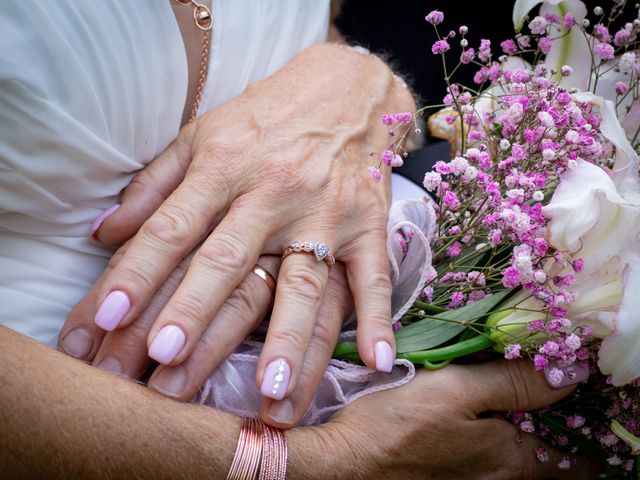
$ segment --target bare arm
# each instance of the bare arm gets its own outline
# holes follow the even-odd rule
[[[56,478],[177,478],[224,478],[232,461],[240,425],[239,418],[211,408],[175,402],[132,382],[114,376],[72,359],[8,329],[0,327],[0,443],[0,471],[9,478],[37,477]],[[294,479],[299,468],[296,464],[296,445],[307,441],[299,430],[288,435],[292,437],[289,469]],[[312,457],[305,460],[308,469]],[[308,449],[309,445],[299,447]]]

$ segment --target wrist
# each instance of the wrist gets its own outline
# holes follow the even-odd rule
[[[366,473],[365,464],[362,460],[361,456],[344,437],[334,424],[324,424],[317,427],[297,427],[286,431],[286,435],[288,440],[289,454],[288,472],[291,478],[304,478],[310,480],[332,478],[348,479],[353,478],[370,478]]]

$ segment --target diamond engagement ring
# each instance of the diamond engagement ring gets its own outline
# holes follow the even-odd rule
[[[306,242],[294,241],[286,248],[282,256],[283,260],[290,255],[296,253],[304,253],[314,255],[314,256],[318,262],[324,262],[331,271],[335,263],[335,259],[328,245],[322,242]]]

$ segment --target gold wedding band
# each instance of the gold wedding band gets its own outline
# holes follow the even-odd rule
[[[252,269],[252,272],[262,279],[274,295],[276,292],[276,281],[272,275],[263,268],[256,264]]]

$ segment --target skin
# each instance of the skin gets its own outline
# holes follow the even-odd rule
[[[367,366],[377,368],[374,345],[386,341],[394,351],[394,340],[389,320],[391,287],[386,254],[386,225],[390,196],[390,179],[387,171],[383,183],[374,185],[365,173],[372,160],[368,153],[385,149],[387,134],[379,119],[383,112],[414,109],[412,97],[381,60],[328,43],[305,50],[274,75],[249,87],[244,93],[187,125],[173,144],[134,180],[122,196],[122,206],[105,221],[95,235],[101,242],[114,245],[133,236],[120,261],[103,277],[95,301],[96,309],[111,291],[125,292],[132,304],[118,328],[135,325],[176,267],[189,253],[194,252],[190,265],[173,294],[160,311],[147,336],[147,348],[163,326],[179,326],[187,335],[184,347],[166,366],[177,367],[197,351],[208,328],[225,302],[250,271],[260,253],[279,255],[293,239],[324,239],[344,266],[358,316],[358,347]],[[297,254],[287,257],[279,269],[278,282],[269,331],[258,367],[256,383],[260,386],[266,365],[281,357],[291,366],[291,377],[285,397],[292,395],[305,365],[307,351],[319,321],[320,306],[329,281],[329,269],[309,255]],[[215,341],[208,343],[209,352],[222,346]],[[306,85],[303,92],[294,85]]]
[[[239,431],[240,419],[212,408],[172,401],[134,382],[107,374],[0,326],[0,377],[3,387],[0,391],[0,471],[9,478],[224,478],[232,460]],[[348,406],[323,426],[287,430],[289,449],[288,478],[326,479],[331,478],[353,479],[376,478],[403,479],[425,477],[436,479],[595,479],[597,467],[581,459],[567,472],[554,467],[562,455],[552,450],[549,464],[536,463],[531,449],[539,444],[533,437],[519,434],[512,425],[496,420],[478,420],[476,415],[486,410],[526,409],[545,405],[566,395],[570,389],[552,390],[527,362],[509,362],[470,367],[449,367],[437,372],[422,372],[407,386],[367,396]]]

